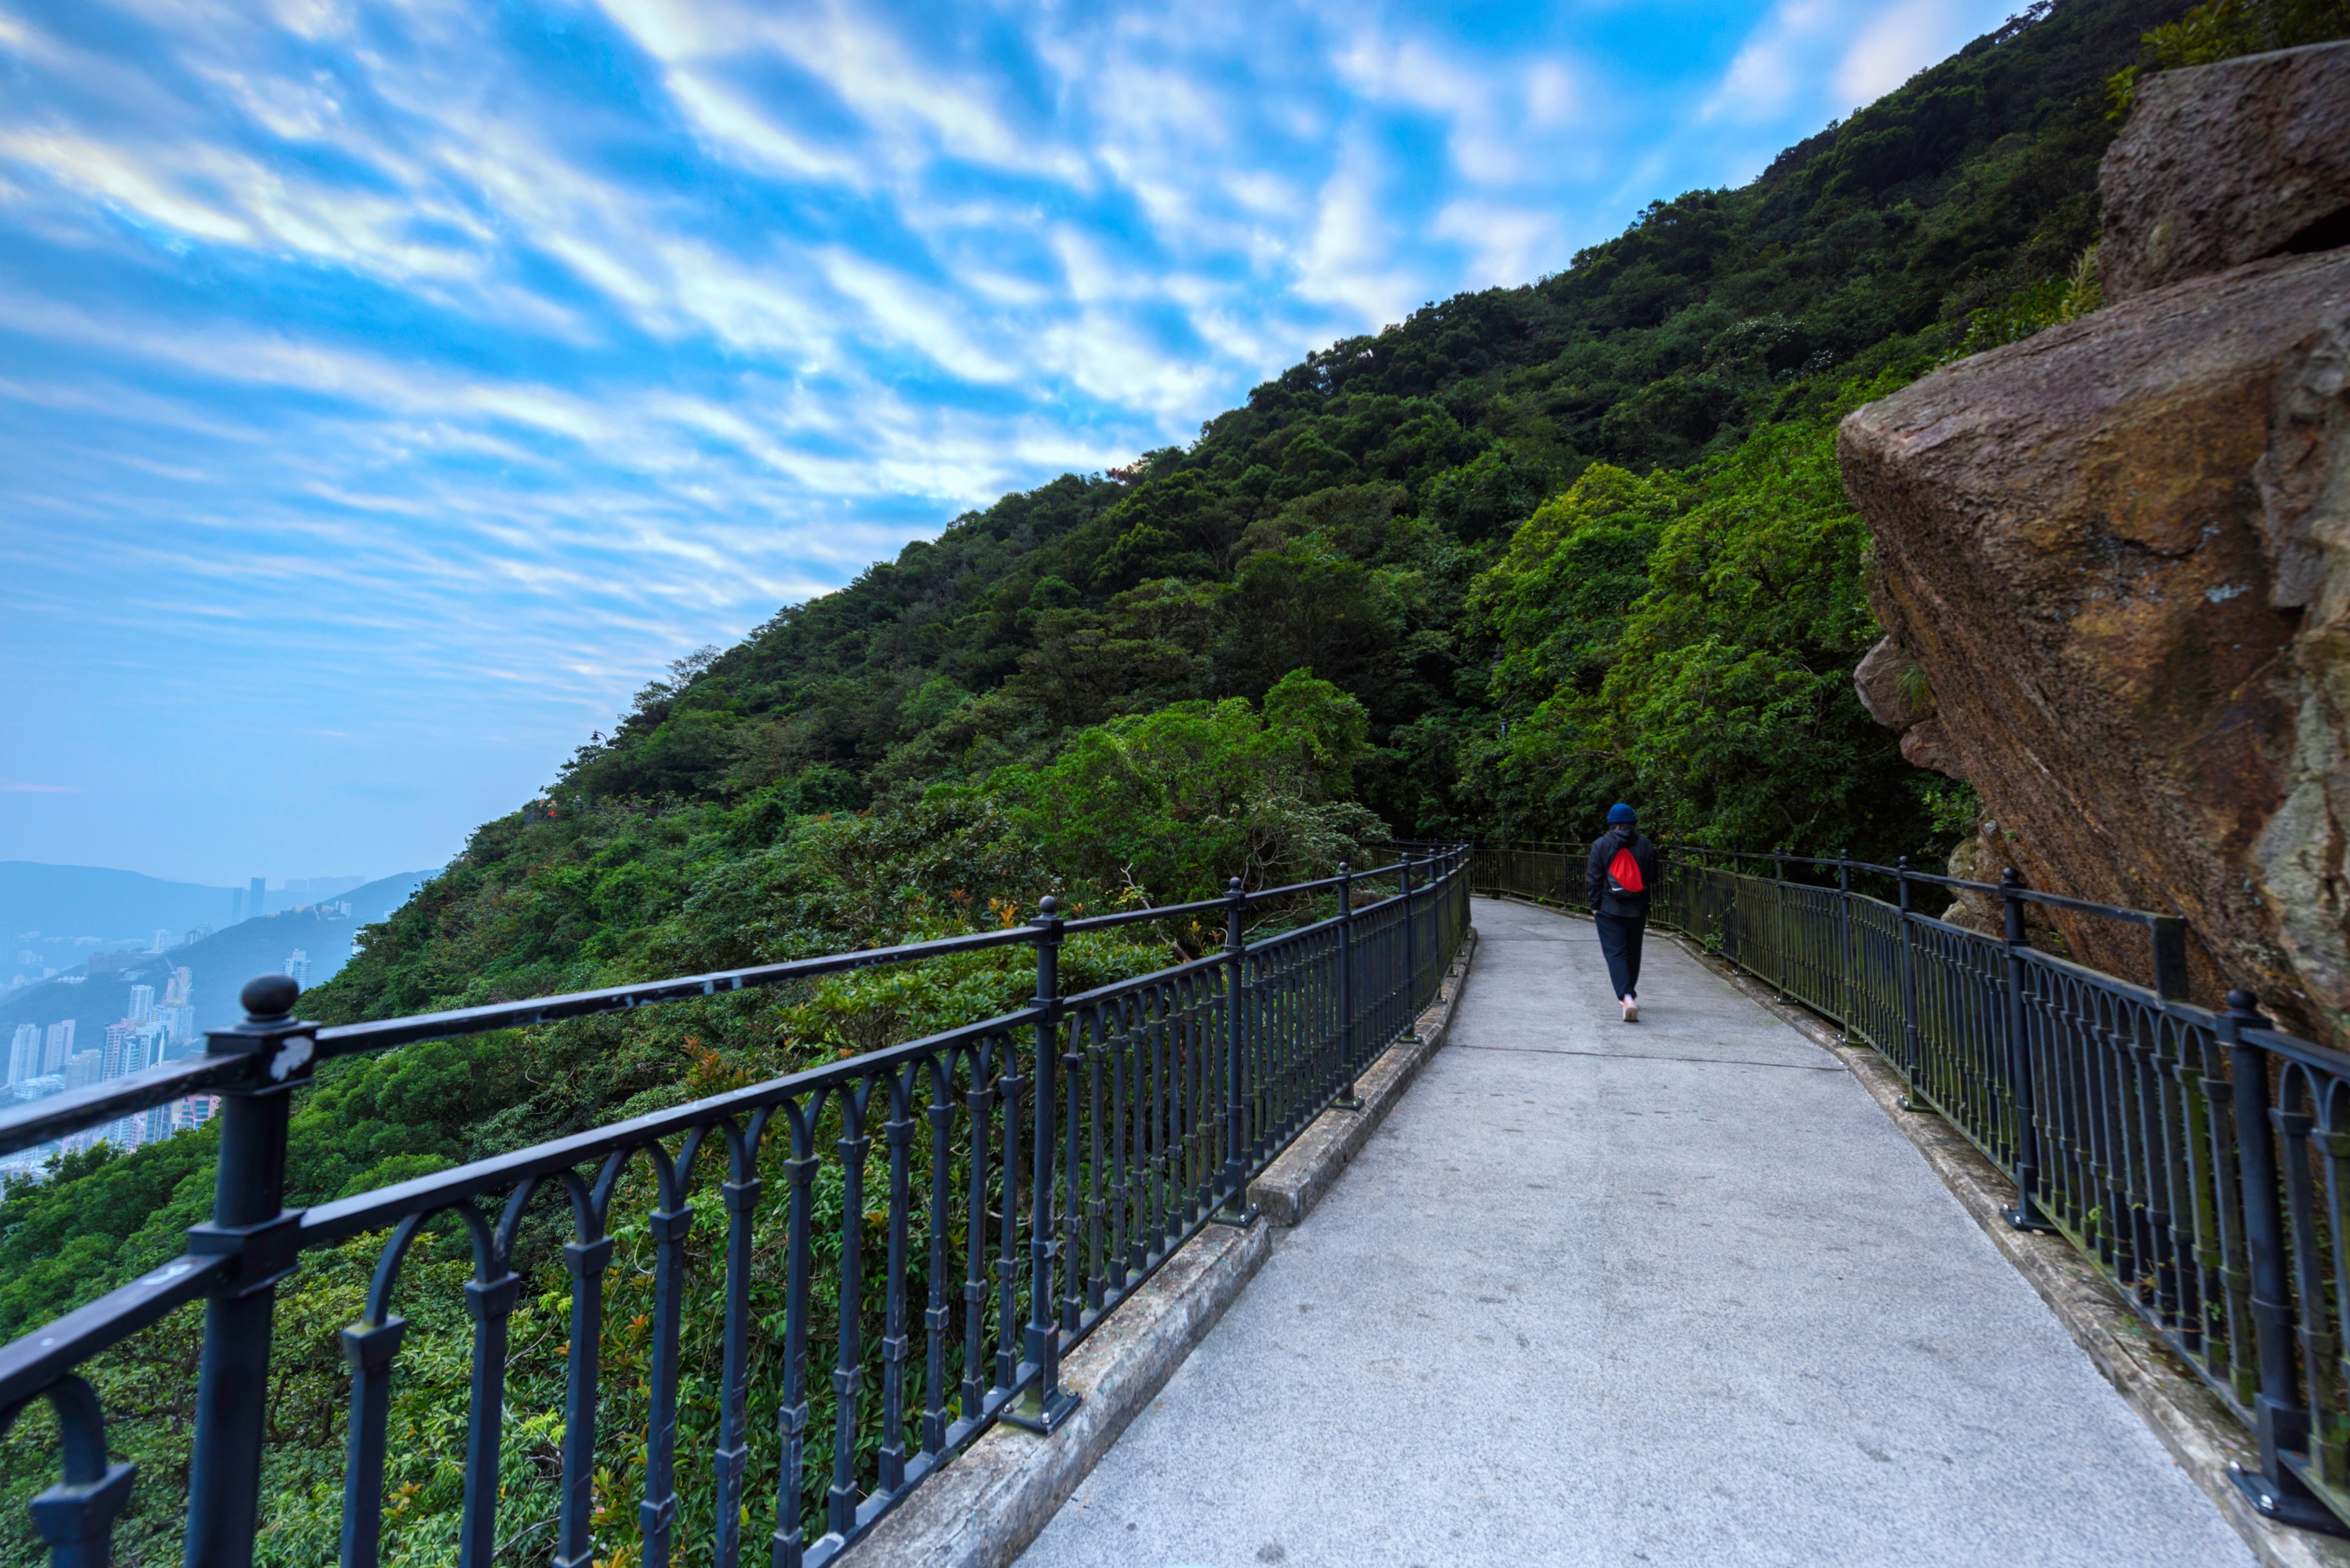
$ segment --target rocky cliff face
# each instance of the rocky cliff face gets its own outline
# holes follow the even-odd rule
[[[1864,701],[1903,736],[1904,755],[1974,783],[1998,827],[1997,843],[2035,886],[2188,917],[2199,940],[2198,992],[2248,985],[2300,1031],[2350,1045],[2350,249],[2313,249],[2350,221],[2350,45],[2330,45],[2155,77],[2104,169],[2109,306],[2080,320],[1950,367],[1849,417],[1838,442],[1846,484],[1876,535],[1874,601],[1889,639],[1859,673]],[[2090,962],[2142,980],[2147,971],[2143,933],[2095,921],[2065,920],[2074,952]]]

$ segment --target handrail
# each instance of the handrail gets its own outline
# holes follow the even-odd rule
[[[2013,877],[1998,884],[1921,871],[1910,867],[1906,857],[1891,867],[1839,857],[1833,858],[1773,852],[1729,850],[1665,839],[1659,846],[1660,852],[1684,861],[1709,858],[1771,862],[1777,870],[1792,865],[1836,872],[1839,889],[1848,893],[1852,873],[1879,875],[1895,882],[1897,900],[1905,908],[1909,885],[1919,884],[1981,895],[1990,898],[2054,908],[2142,927],[2149,932],[2153,945],[2152,961],[2158,987],[2183,996],[2186,973],[2184,918],[2098,902],[2031,888]],[[1572,841],[1511,842],[1480,846],[1478,854],[1584,852],[1591,846]]]
[[[512,1315],[569,1277],[552,1561],[582,1568],[627,1544],[648,1568],[671,1561],[685,1497],[715,1523],[714,1562],[733,1568],[746,1551],[743,1520],[764,1506],[778,1565],[830,1563],[979,1433],[1003,1420],[1049,1436],[1076,1407],[1060,1361],[1205,1224],[1249,1224],[1248,1183],[1320,1114],[1357,1109],[1356,1075],[1414,1025],[1468,929],[1468,850],[1455,844],[1363,871],[1180,905],[1067,919],[1049,897],[1024,926],[409,1017],[324,1027],[294,1017],[295,982],[271,976],[244,987],[245,1021],[207,1035],[206,1054],[0,1114],[0,1153],[44,1146],[193,1094],[218,1096],[221,1129],[213,1218],[188,1231],[188,1253],[0,1348],[0,1432],[35,1398],[58,1406],[66,1476],[32,1503],[57,1564],[103,1563],[134,1469],[108,1459],[99,1396],[80,1370],[180,1306],[207,1300],[186,1498],[185,1560],[209,1568],[249,1568],[259,1525],[276,1290],[313,1250],[384,1235],[364,1314],[341,1334],[350,1370],[342,1563],[372,1565],[385,1544],[387,1480],[407,1458],[391,1444],[392,1368],[411,1329],[396,1309],[421,1230],[438,1221],[471,1251],[473,1346],[458,1557],[464,1568],[490,1568],[510,1477],[501,1470]],[[1037,984],[1029,1004],[988,1019],[303,1210],[283,1201],[291,1101],[322,1060],[1014,946],[1031,950]],[[1152,921],[1213,919],[1225,928],[1221,950],[1072,995],[1061,992],[1058,954],[1070,935]],[[640,1292],[645,1420],[599,1434],[606,1295]],[[684,1375],[688,1247],[699,1204],[724,1231],[709,1262],[723,1301],[702,1329],[723,1347],[715,1377]],[[598,1498],[599,1457],[621,1440],[641,1448],[634,1542],[598,1539],[598,1519],[628,1518],[618,1499]],[[1336,914],[1251,940],[1249,916],[1328,894]],[[613,1274],[624,1216],[634,1211],[647,1258]],[[554,1258],[532,1213],[550,1204],[570,1235]],[[715,1386],[708,1418],[681,1428],[680,1401]],[[1392,881],[1393,893],[1357,907],[1356,884]]]
[[[163,1064],[119,1079],[83,1087],[33,1103],[28,1108],[0,1115],[0,1156],[51,1143],[78,1131],[179,1099],[226,1087],[243,1081],[250,1064],[242,1058],[201,1057]]]
[[[2183,919],[2025,889],[2013,874],[1996,886],[1862,862],[1668,846],[1651,918],[1678,929],[1833,1023],[1884,1058],[1906,1084],[1906,1109],[1942,1116],[2015,1185],[2011,1225],[2062,1234],[2166,1344],[2251,1428],[2261,1463],[2232,1473],[2251,1508],[2283,1523],[2350,1534],[2350,1393],[2333,1349],[2350,1295],[2350,1250],[2337,1247],[2330,1216],[2350,1210],[2350,1054],[2276,1032],[2241,990],[2217,1012],[2188,1001]],[[2154,986],[2141,986],[2032,948],[2023,916],[2028,902],[2143,925],[2154,935]],[[1480,890],[1564,903],[1572,847],[1503,845],[1476,850],[1471,874]],[[1939,920],[1909,907],[1913,883],[1983,892],[2001,900],[2002,930],[1991,935]],[[1835,868],[1835,884],[1821,887],[1705,863],[1721,859]],[[1884,870],[1896,880],[1893,903],[1852,890],[1851,871]]]

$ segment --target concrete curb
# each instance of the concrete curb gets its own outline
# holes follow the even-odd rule
[[[1846,1043],[1837,1028],[1679,933],[1665,932],[1686,952],[1840,1060],[1907,1137],[1976,1223],[2041,1297],[2077,1345],[2148,1427],[2267,1568],[2350,1568],[2350,1542],[2279,1525],[2258,1514],[2230,1479],[2230,1464],[2257,1465],[2256,1449],[2247,1430],[2144,1324],[2112,1286],[2060,1236],[2016,1231],[2002,1214],[2012,1195],[2012,1184],[1940,1116],[1903,1110],[1906,1085],[1891,1065],[1868,1046]]]
[[[1457,998],[1465,981],[1477,940],[1473,928],[1440,987],[1439,998],[1419,1019],[1413,1035],[1397,1043],[1357,1076],[1357,1096],[1363,1105],[1360,1112],[1326,1111],[1251,1184],[1251,1199],[1274,1223],[1285,1228],[1296,1225],[1332,1185],[1446,1038]]]
[[[1397,1043],[1358,1076],[1359,1112],[1325,1112],[1252,1184],[1251,1197],[1269,1221],[1243,1230],[1211,1224],[1180,1249],[1142,1288],[1112,1313],[1063,1365],[1063,1384],[1081,1395],[1081,1404],[1049,1439],[999,1423],[924,1483],[853,1549],[854,1560],[867,1568],[1004,1568],[1024,1551],[1222,1316],[1276,1245],[1278,1231],[1303,1220],[1443,1042],[1477,942],[1473,929],[1410,1039]]]

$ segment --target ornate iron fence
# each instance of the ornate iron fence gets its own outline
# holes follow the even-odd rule
[[[653,1289],[639,1524],[644,1568],[664,1568],[677,1546],[680,1463],[712,1467],[715,1563],[740,1563],[745,1517],[773,1518],[768,1556],[778,1568],[813,1568],[834,1559],[981,1430],[1002,1419],[1049,1435],[1076,1404],[1059,1374],[1068,1351],[1206,1222],[1250,1223],[1247,1183],[1324,1109],[1355,1107],[1354,1079],[1430,1002],[1468,928],[1466,852],[1456,846],[1367,872],[1193,904],[1067,921],[1049,900],[1024,928],[459,1012],[324,1028],[293,1018],[294,981],[271,976],[245,987],[246,1022],[208,1036],[208,1053],[0,1116],[0,1155],[35,1147],[195,1092],[223,1096],[214,1218],[191,1230],[187,1254],[0,1349],[0,1433],[35,1399],[57,1409],[64,1478],[31,1503],[56,1564],[104,1568],[133,1468],[110,1459],[97,1393],[77,1368],[185,1303],[206,1301],[183,1560],[208,1568],[250,1564],[259,1522],[275,1293],[311,1249],[385,1234],[362,1320],[342,1333],[350,1379],[340,1562],[359,1568],[380,1560],[391,1378],[407,1324],[399,1312],[403,1265],[428,1222],[453,1216],[473,1259],[463,1301],[473,1324],[459,1562],[487,1568],[497,1550],[508,1326],[523,1286],[515,1249],[535,1205],[568,1220],[569,1328],[554,1563],[590,1565],[601,1404],[604,1285],[632,1168],[650,1185]],[[1037,990],[1024,1010],[543,1145],[305,1210],[282,1206],[290,1102],[321,1060],[1017,944],[1034,949]],[[679,1403],[692,1197],[707,1162],[723,1162],[720,1398],[714,1442],[699,1458],[680,1451]],[[1076,995],[1060,994],[1057,956],[1068,934],[1159,920],[1220,918],[1227,929],[1222,951]],[[781,1386],[751,1385],[754,1293],[782,1273]],[[1252,944],[1249,911],[1331,897],[1336,914]],[[830,1430],[813,1420],[811,1337],[832,1340]],[[770,1446],[775,1483],[771,1510],[745,1495],[754,1443]],[[781,1262],[761,1241],[778,1221],[767,1184],[781,1183]],[[772,1408],[772,1427],[754,1436],[753,1405]],[[1365,883],[1395,887],[1358,908]]]
[[[2183,920],[2027,889],[2012,875],[1997,886],[1838,858],[1743,855],[1669,845],[1653,913],[1872,1046],[1905,1078],[1908,1108],[1941,1115],[2016,1184],[2010,1224],[2061,1233],[2111,1282],[2154,1333],[2253,1430],[2261,1463],[2235,1479],[2262,1513],[2305,1528],[2350,1535],[2350,1402],[2343,1356],[2350,1339],[2350,1055],[2274,1031],[2249,992],[2231,992],[2222,1012],[2189,1003]],[[2149,986],[2103,974],[2030,945],[2024,915],[2029,903],[2147,929]],[[1581,909],[1585,846],[1511,844],[1475,851],[1471,877],[1478,889]],[[1921,888],[1981,894],[2003,911],[1997,937],[1935,919],[1913,907]],[[1855,889],[1855,879],[1878,879],[1893,891],[1890,901]],[[1769,876],[1739,868],[1768,862]]]

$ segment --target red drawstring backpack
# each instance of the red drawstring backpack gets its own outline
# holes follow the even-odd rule
[[[1637,893],[1646,890],[1637,859],[1627,846],[1620,848],[1608,867],[1608,875],[1617,892]]]

